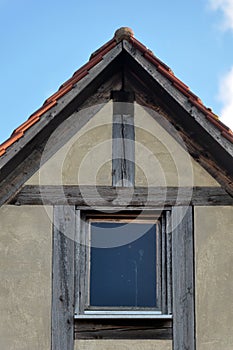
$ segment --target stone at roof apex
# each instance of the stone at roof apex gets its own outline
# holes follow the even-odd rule
[[[130,38],[130,37],[134,36],[133,30],[131,28],[127,27],[122,27],[118,29],[115,32],[114,37],[117,43],[118,42],[119,42],[125,39],[125,40],[129,40]]]

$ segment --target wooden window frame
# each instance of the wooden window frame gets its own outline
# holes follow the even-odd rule
[[[171,307],[172,303],[171,280],[172,282],[171,269],[171,232],[167,230],[171,225],[171,219],[170,210],[167,210],[161,214],[157,211],[146,210],[142,214],[135,212],[124,211],[116,214],[85,211],[77,212],[81,222],[77,225],[77,234],[78,244],[75,264],[76,268],[76,292],[75,319],[91,318],[133,318],[137,319],[142,318],[148,318],[167,319],[172,318],[172,311]],[[158,307],[153,309],[140,307],[136,308],[128,307],[117,308],[103,307],[90,307],[89,301],[90,261],[90,226],[91,222],[130,222],[132,219],[134,223],[155,223],[157,228],[156,233],[157,246],[156,259],[157,279],[156,283],[157,297],[157,303]]]
[[[53,250],[52,297],[52,335],[51,350],[74,350],[74,339],[172,339],[173,343],[172,350],[186,349],[195,350],[195,327],[194,252],[193,207],[189,206],[171,207],[171,211],[164,211],[171,216],[171,220],[162,222],[162,227],[168,227],[167,232],[171,232],[169,239],[171,252],[171,260],[167,259],[167,267],[172,270],[172,287],[165,298],[172,298],[172,304],[167,303],[167,308],[172,308],[172,319],[160,319],[140,318],[120,319],[114,318],[108,319],[74,319],[75,305],[79,296],[76,289],[77,279],[75,275],[75,257],[81,253],[76,234],[82,224],[80,217],[80,211],[76,210],[75,206],[64,205],[56,205],[54,210]]]

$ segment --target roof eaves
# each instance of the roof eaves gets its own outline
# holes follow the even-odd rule
[[[94,54],[87,63],[74,73],[73,76],[60,86],[59,90],[47,99],[45,101],[42,106],[29,117],[28,120],[21,124],[18,128],[14,130],[10,137],[4,142],[0,146],[0,157],[4,155],[9,147],[21,138],[22,138],[25,132],[32,126],[39,121],[42,115],[56,105],[58,100],[71,90],[76,84],[88,74],[91,69],[95,66],[102,60],[104,55],[106,54],[118,44],[114,39],[112,39],[104,45],[98,50],[98,54]]]
[[[132,45],[134,47],[140,51],[145,59],[146,59],[155,66],[158,71],[172,83],[175,88],[188,98],[189,102],[205,115],[207,119],[221,131],[222,136],[232,143],[233,143],[233,133],[230,128],[220,121],[217,115],[212,112],[212,110],[204,105],[199,97],[192,92],[187,85],[183,83],[180,79],[176,77],[171,69],[153,54],[154,53],[150,50],[135,38],[131,37],[129,41]]]
[[[22,137],[29,128],[39,121],[42,115],[56,105],[58,100],[66,94],[81,80],[89,73],[89,70],[99,63],[103,58],[103,56],[116,46],[121,41],[126,40],[131,43],[133,47],[139,50],[147,60],[155,66],[158,71],[172,83],[175,88],[188,98],[190,103],[203,113],[204,113],[207,119],[221,131],[222,136],[232,143],[233,143],[233,134],[229,127],[228,127],[219,120],[218,116],[213,113],[211,109],[204,106],[200,98],[191,91],[188,86],[175,76],[172,70],[157,57],[145,46],[133,36],[133,31],[129,28],[125,27],[117,30],[113,38],[97,50],[90,56],[90,60],[73,74],[73,76],[60,86],[59,90],[47,99],[41,107],[30,116],[28,120],[18,127],[6,141],[0,145],[0,157],[5,154],[8,148]]]

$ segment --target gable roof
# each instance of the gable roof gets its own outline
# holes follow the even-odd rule
[[[30,116],[28,120],[14,130],[10,138],[0,145],[0,204],[8,202],[41,165],[42,155],[44,161],[57,151],[56,147],[61,147],[61,142],[65,141],[65,137],[70,137],[69,131],[66,135],[62,130],[64,141],[56,140],[53,147],[44,158],[44,148],[48,139],[56,128],[73,114],[82,109],[88,99],[91,104],[100,104],[98,89],[116,74],[124,75],[128,80],[129,88],[135,90],[136,101],[147,107],[149,102],[149,108],[158,108],[157,110],[162,117],[161,124],[165,118],[174,125],[186,145],[189,152],[222,186],[233,197],[233,175],[232,168],[233,146],[233,133],[227,126],[223,124],[211,110],[203,105],[200,99],[181,81],[176,77],[170,68],[159,59],[155,55],[133,36],[132,30],[128,28],[120,28],[115,33],[114,37],[91,55],[90,60],[60,87],[58,91],[48,98],[40,108]],[[83,119],[78,120],[78,128],[82,127],[92,116],[88,115]],[[111,99],[110,86],[105,86],[107,97],[104,101]],[[96,93],[96,100],[91,99]],[[74,130],[72,124],[69,130]]]
[[[233,133],[230,128],[220,121],[217,115],[213,113],[211,109],[204,106],[200,98],[191,91],[187,85],[183,83],[180,79],[176,77],[171,69],[157,57],[150,50],[134,37],[131,29],[127,28],[119,28],[116,32],[113,38],[92,54],[88,62],[74,73],[73,76],[61,85],[58,91],[48,98],[40,108],[36,111],[22,124],[17,128],[16,128],[8,139],[0,145],[0,157],[6,153],[7,149],[24,136],[24,135],[33,125],[39,121],[43,114],[51,109],[56,105],[59,99],[73,89],[73,87],[89,73],[90,69],[97,65],[103,58],[110,51],[121,41],[126,40],[135,48],[143,54],[143,57],[155,66],[158,72],[159,72],[172,83],[175,88],[181,92],[184,96],[188,98],[189,102],[204,114],[207,120],[220,130],[222,136],[232,143],[233,143]]]

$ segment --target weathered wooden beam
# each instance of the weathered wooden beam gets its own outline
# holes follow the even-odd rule
[[[135,148],[134,113],[134,94],[130,92],[123,91],[112,91],[113,105],[113,114],[112,137],[112,185],[120,187],[130,187],[134,186],[135,176]]]
[[[193,209],[190,205],[189,207],[172,207],[172,269],[173,291],[173,350],[195,350],[195,327],[194,294],[194,259],[193,226]]]
[[[53,278],[52,283],[52,345],[51,350],[73,350],[74,346],[74,251],[75,244],[74,240],[75,236],[75,208],[70,206],[54,206],[54,219],[53,242],[53,261],[52,274]]]
[[[72,89],[62,97],[58,101],[57,105],[44,114],[36,124],[27,131],[23,138],[18,142],[12,148],[8,150],[7,154],[1,157],[0,165],[1,169],[13,157],[30,141],[46,126],[52,123],[53,119],[57,119],[59,113],[64,112],[65,107],[77,99],[82,92],[86,89],[88,90],[93,82],[98,78],[98,87],[103,81],[103,75],[101,78],[100,76],[113,62],[119,55],[122,51],[122,45],[118,43],[118,45],[105,55],[104,55],[102,60],[99,63],[89,70],[89,74],[76,83]],[[92,88],[89,90],[93,92]]]
[[[183,138],[190,154],[219,182],[229,193],[233,194],[233,181],[232,166],[233,144],[222,135],[220,130],[212,123],[207,120],[205,114],[192,105],[187,97],[183,94],[165,77],[157,70],[155,66],[151,63],[137,50],[128,42],[124,40],[123,46],[127,53],[125,62],[127,63],[129,68],[127,74],[130,70],[134,77],[134,82],[137,80],[141,87],[144,85],[144,90],[146,97],[144,100],[146,106],[150,107],[147,102],[149,100],[157,101],[157,103],[152,102],[152,109],[158,107],[167,113],[168,118]]]
[[[166,262],[167,274],[167,314],[172,314],[172,232],[171,215],[171,211],[167,210],[166,213],[166,250],[167,258]]]
[[[41,205],[45,204],[52,205],[74,205],[86,207],[126,207],[133,206],[137,207],[164,206],[178,206],[191,205],[204,206],[227,205],[233,205],[233,198],[220,187],[168,187],[142,187],[126,188],[102,186],[75,186],[71,185],[57,186],[56,185],[42,186],[27,185],[23,187],[21,191],[11,200],[9,204],[18,205]]]
[[[204,114],[197,109],[189,102],[187,97],[182,93],[162,74],[158,71],[156,67],[145,58],[142,53],[135,49],[132,44],[125,40],[123,42],[123,47],[126,51],[138,64],[142,68],[146,71],[149,76],[165,90],[184,110],[189,113],[191,117],[197,121],[207,133],[211,135],[225,150],[227,152],[233,156],[233,150],[232,143],[222,136],[220,130],[216,129],[212,123],[205,121]]]
[[[40,143],[35,139],[31,146],[32,148],[29,156],[16,167],[16,163],[10,162],[9,175],[4,178],[0,183],[0,205],[1,205],[11,198],[26,181],[54,154],[76,133],[97,113],[101,110],[105,104],[99,104],[87,109],[85,108],[78,112],[74,112],[69,118],[64,121],[60,127],[55,130],[46,142],[41,138]],[[2,169],[0,169],[0,173],[2,174]]]
[[[122,320],[113,319],[109,320],[75,320],[75,339],[172,339],[172,320],[147,320],[143,319],[135,320]]]
[[[119,44],[110,51],[112,52],[107,53],[99,63],[89,70],[89,74],[79,81],[69,92],[59,99],[57,105],[52,108],[41,116],[40,120],[27,130],[24,136],[7,150],[6,154],[1,157],[0,162],[0,205],[4,204],[7,200],[13,196],[16,192],[39,168],[42,164],[41,159],[43,153],[44,161],[57,151],[59,144],[64,143],[64,132],[68,131],[60,128],[61,134],[58,140],[58,144],[52,142],[52,149],[48,152],[48,156],[45,157],[44,148],[48,139],[57,127],[74,113],[81,110],[83,103],[110,77],[116,73],[119,58],[123,46]],[[77,118],[79,123],[78,130],[88,121],[89,117],[83,121],[83,118]],[[69,137],[72,137],[72,131],[69,130]],[[94,105],[100,102],[97,101]],[[110,99],[110,91],[109,96]]]

